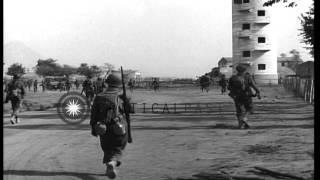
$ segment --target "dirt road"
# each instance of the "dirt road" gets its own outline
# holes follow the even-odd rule
[[[313,119],[313,106],[309,105],[287,93],[280,87],[267,87],[262,90],[263,100],[256,100],[255,113],[248,118],[252,128],[248,130],[237,130],[232,100],[227,95],[221,95],[218,89],[212,90],[208,93],[203,93],[198,89],[159,90],[156,94],[152,91],[136,91],[131,95],[134,102],[151,104],[156,103],[217,102],[217,109],[212,112],[190,114],[186,113],[177,114],[169,113],[162,114],[138,113],[132,115],[133,136],[134,142],[128,145],[123,160],[123,164],[119,169],[119,180],[148,180],[173,179],[178,177],[190,178],[195,174],[203,172],[219,172],[224,171],[232,175],[258,176],[249,171],[255,166],[259,166],[303,177],[309,177],[313,168],[313,159],[306,153],[313,150]],[[105,168],[102,164],[103,153],[100,149],[98,139],[90,135],[88,120],[79,125],[67,125],[59,118],[54,109],[46,111],[37,111],[23,112],[23,122],[15,126],[8,123],[8,114],[4,114],[4,179],[13,180],[28,179],[32,180],[45,179],[74,179],[91,180],[108,179],[104,176]],[[265,176],[268,180],[272,178]]]

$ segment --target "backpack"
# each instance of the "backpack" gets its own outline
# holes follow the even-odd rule
[[[83,87],[85,88],[85,92],[93,92],[94,90],[93,84],[91,80],[85,80],[83,83]]]
[[[123,124],[122,117],[119,110],[120,101],[119,97],[117,93],[112,93],[104,92],[106,93],[101,93],[96,96],[94,102],[92,110],[93,117],[92,121],[97,122],[98,126],[106,126],[107,131],[108,129],[112,131],[114,135],[124,135],[126,131]]]
[[[241,97],[252,97],[253,94],[252,89],[249,84],[249,81],[251,81],[243,76],[235,75],[233,75],[230,79],[228,89],[230,90],[230,94],[229,94],[232,98]]]
[[[22,96],[24,92],[23,91],[23,86],[22,82],[18,81],[12,81],[12,82],[8,84],[8,96],[11,98],[20,97]]]

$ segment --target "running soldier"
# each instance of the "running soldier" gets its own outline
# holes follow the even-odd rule
[[[121,77],[118,73],[114,73],[110,74],[104,82],[108,84],[106,89],[104,89],[103,92],[99,93],[94,100],[91,110],[91,118],[90,122],[91,128],[91,135],[100,137],[100,144],[102,149],[104,153],[103,162],[106,166],[106,176],[112,179],[116,178],[116,172],[115,167],[119,167],[121,163],[120,159],[128,141],[128,127],[125,119],[124,112],[123,96],[120,95],[121,81]]]
[[[38,85],[38,81],[36,79],[33,84],[34,92],[35,94],[37,91]]]
[[[44,80],[41,81],[42,91],[45,92],[46,88],[46,84]]]
[[[134,82],[131,78],[128,83],[129,88],[131,93],[133,92],[134,84]]]
[[[8,101],[11,101],[12,109],[13,113],[12,111],[10,122],[13,124],[21,122],[20,121],[18,114],[22,105],[22,103],[25,93],[25,91],[23,83],[20,79],[19,75],[14,74],[16,75],[13,76],[13,80],[8,84],[6,92],[7,92],[7,96],[5,102],[6,103],[8,103]]]
[[[240,129],[244,126],[245,129],[251,128],[250,127],[247,121],[248,119],[247,117],[249,113],[251,113],[253,109],[253,105],[252,98],[256,96],[260,99],[261,99],[260,95],[260,91],[258,89],[255,85],[251,77],[252,76],[247,76],[243,73],[246,71],[246,67],[243,65],[237,65],[236,69],[238,73],[237,74],[232,76],[229,81],[228,88],[230,91],[229,96],[234,100],[236,109],[236,114],[238,121],[239,129]],[[252,92],[252,88],[254,89],[255,93]]]
[[[57,89],[58,88],[60,92],[63,91],[63,86],[64,86],[61,80],[59,80],[57,85]]]
[[[221,76],[220,82],[219,80],[219,84],[221,87],[221,94],[223,95],[226,91],[227,84],[227,80],[224,74]]]
[[[159,90],[159,83],[156,79],[155,77],[152,83],[152,86],[155,92],[158,90]]]
[[[91,76],[88,76],[86,80],[83,82],[82,87],[83,87],[81,93],[82,95],[83,93],[84,92],[89,102],[92,103],[94,96],[94,85],[91,79]]]
[[[28,89],[30,91],[31,91],[32,81],[32,79],[31,79],[27,81]]]
[[[79,88],[80,84],[79,80],[76,79],[74,83],[76,87],[77,91]]]
[[[67,78],[66,82],[65,83],[67,93],[68,92],[70,91],[71,87],[71,83],[69,79]]]

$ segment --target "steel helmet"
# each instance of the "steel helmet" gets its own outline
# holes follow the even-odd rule
[[[121,77],[120,73],[114,72],[113,73],[109,75],[105,81],[108,85],[108,86],[112,87],[116,87],[117,88],[121,87],[122,84]]]
[[[246,67],[244,65],[240,64],[236,67],[236,70],[239,72],[245,72],[246,71]]]

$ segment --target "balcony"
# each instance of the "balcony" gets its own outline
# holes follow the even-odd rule
[[[255,45],[254,50],[255,51],[270,51],[272,46],[270,45],[272,44],[264,43],[259,43]]]
[[[259,24],[268,24],[272,21],[271,20],[270,16],[257,16],[255,19],[254,23]]]
[[[250,39],[251,38],[251,34],[252,34],[250,30],[242,30],[238,32],[238,37],[241,39]]]
[[[241,3],[243,4],[239,4],[237,5],[238,11],[243,12],[249,12],[253,9],[253,5],[249,3]]]

